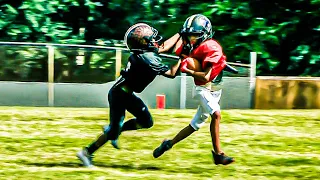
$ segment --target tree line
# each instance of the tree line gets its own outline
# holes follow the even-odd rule
[[[102,0],[15,0],[0,0],[0,41],[39,42],[74,44],[88,44],[95,45],[103,43],[107,45],[121,44],[126,30],[132,25],[138,22],[145,22],[155,27],[164,38],[168,38],[179,30],[186,18],[193,14],[200,13],[205,15],[211,20],[215,33],[214,38],[220,42],[230,62],[236,62],[249,63],[249,54],[253,51],[258,53],[257,75],[306,76],[320,76],[320,0],[297,0],[287,1],[265,0],[226,0],[220,1],[212,0]]]

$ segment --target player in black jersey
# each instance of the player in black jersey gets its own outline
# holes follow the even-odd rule
[[[120,76],[109,92],[108,97],[110,112],[110,124],[103,128],[103,132],[97,139],[77,153],[77,157],[81,160],[84,166],[88,167],[92,167],[92,155],[110,139],[112,144],[115,148],[119,148],[117,140],[121,132],[131,130],[135,130],[143,128],[149,128],[153,126],[153,120],[148,108],[142,100],[133,93],[141,93],[155,78],[158,75],[162,75],[169,78],[173,78],[175,77],[180,65],[180,59],[176,64],[169,68],[168,66],[162,63],[162,59],[157,55],[170,49],[174,46],[180,37],[178,33],[171,37],[160,46],[158,44],[162,37],[158,35],[158,31],[152,27],[144,23],[139,23],[130,27],[127,31],[124,38],[126,44],[132,53],[128,60],[128,63],[126,69],[122,71]],[[136,117],[129,120],[124,123],[125,113],[126,110]]]

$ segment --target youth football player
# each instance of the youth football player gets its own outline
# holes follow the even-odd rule
[[[234,158],[227,156],[222,150],[220,145],[219,130],[219,126],[221,118],[221,114],[219,102],[221,97],[222,89],[217,86],[212,86],[211,81],[217,80],[222,76],[218,76],[226,66],[226,58],[220,45],[216,40],[212,39],[212,26],[210,20],[206,17],[200,14],[195,14],[186,19],[181,32],[182,39],[181,46],[177,49],[176,53],[185,58],[181,63],[181,71],[193,76],[195,85],[194,98],[198,101],[199,105],[196,113],[191,121],[191,123],[180,131],[173,139],[164,140],[161,145],[154,150],[153,155],[156,159],[166,151],[172,148],[176,144],[189,136],[203,126],[208,117],[211,117],[210,129],[213,149],[212,150],[213,160],[216,165],[221,164],[226,165],[234,162]],[[202,71],[198,72],[187,68],[187,61],[189,57],[199,60],[202,66]]]
[[[114,147],[118,148],[117,139],[122,131],[135,130],[143,128],[149,128],[153,126],[153,120],[148,108],[142,100],[134,94],[136,93],[140,93],[154,80],[157,75],[162,75],[169,78],[174,78],[179,68],[181,62],[180,60],[170,68],[166,65],[162,63],[162,60],[157,53],[171,49],[180,37],[178,33],[166,41],[163,46],[159,46],[158,43],[160,41],[161,37],[156,29],[144,23],[139,23],[130,27],[127,31],[124,38],[126,44],[132,53],[128,60],[127,68],[121,72],[121,75],[110,90],[108,94],[108,98],[110,111],[110,124],[103,129],[103,133],[95,140],[90,144],[77,153],[77,157],[81,160],[84,166],[89,167],[93,166],[92,160],[93,154],[109,140],[111,140]],[[136,117],[123,123],[126,110]]]

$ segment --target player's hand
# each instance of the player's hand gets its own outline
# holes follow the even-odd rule
[[[189,70],[187,67],[188,64],[187,59],[185,59],[181,61],[181,64],[180,71],[184,73],[188,72]]]
[[[184,59],[188,58],[188,56],[184,54],[180,54],[181,58]]]

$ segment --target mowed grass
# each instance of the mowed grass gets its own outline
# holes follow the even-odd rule
[[[91,142],[101,131],[101,126],[108,123],[108,109],[84,108],[39,108],[17,107],[0,107],[0,179],[66,179],[70,180],[81,179],[112,179],[116,180],[123,179],[171,179],[186,179],[190,180],[213,179],[261,180],[268,179],[306,179],[310,180],[319,179],[320,171],[320,110],[223,110],[223,119],[220,126],[221,142],[224,151],[229,155],[235,157],[236,162],[228,166],[217,166],[212,163],[211,150],[212,146],[209,130],[209,120],[204,127],[156,160],[152,156],[152,151],[161,143],[164,138],[171,138],[190,122],[195,110],[151,110],[155,123],[151,129],[125,132],[121,135],[120,140],[121,150],[116,150],[108,143],[96,153],[94,160],[96,167],[92,169],[83,168],[75,155],[77,151]],[[127,118],[133,117],[128,113]]]

